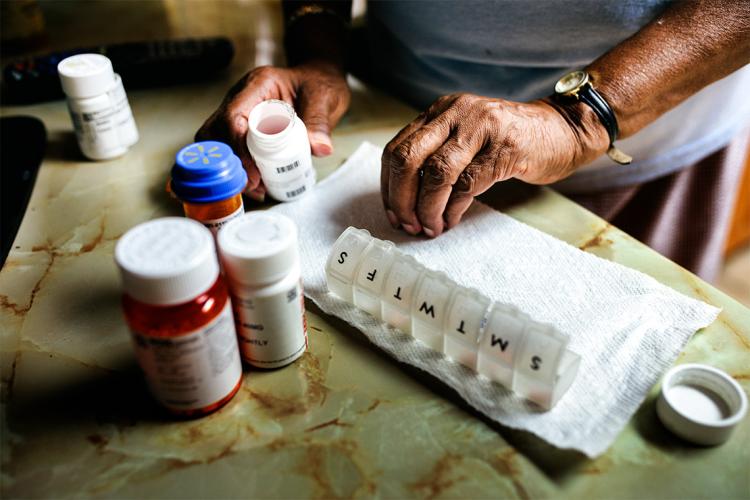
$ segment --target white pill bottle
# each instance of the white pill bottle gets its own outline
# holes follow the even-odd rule
[[[269,212],[250,212],[230,221],[220,229],[217,240],[219,252],[231,293],[241,354],[244,360],[251,365],[262,368],[277,368],[293,362],[303,354],[307,347],[307,338],[304,302],[299,259],[297,227],[292,220],[282,215]]]
[[[295,112],[293,107],[284,101],[270,99],[257,104],[250,113],[248,120],[247,146],[260,172],[268,194],[278,201],[294,201],[309,192],[315,184],[316,176],[312,165],[311,150],[305,125]]]
[[[94,160],[104,160],[123,155],[128,149],[138,141],[139,136],[120,76],[114,72],[111,62],[108,58],[100,54],[78,54],[65,59],[58,64],[58,72],[63,90],[67,97],[68,106],[80,149],[87,158]]]

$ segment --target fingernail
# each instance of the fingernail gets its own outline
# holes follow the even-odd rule
[[[386,210],[386,214],[389,221],[391,225],[394,229],[398,229],[399,223],[395,213],[390,210]]]
[[[333,146],[330,137],[326,134],[319,132],[311,132],[309,137],[313,154],[317,156],[325,156],[330,155],[333,151]]]
[[[435,232],[431,229],[426,227],[423,227],[423,230],[426,235],[431,238],[432,238],[435,236]]]
[[[416,235],[420,232],[412,225],[408,224],[403,224],[402,227],[406,232],[412,235]]]

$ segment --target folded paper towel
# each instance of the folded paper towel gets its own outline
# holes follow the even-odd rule
[[[684,296],[641,273],[584,252],[475,201],[459,225],[434,240],[411,237],[390,227],[382,208],[379,186],[381,149],[366,142],[341,167],[301,201],[272,208],[291,217],[299,226],[301,259],[305,292],[324,312],[338,316],[362,331],[371,341],[397,359],[423,369],[456,390],[470,405],[500,424],[530,432],[560,448],[576,449],[593,458],[607,449],[665,370],[671,365],[693,332],[710,324],[720,312],[717,308]],[[582,356],[579,374],[566,395],[551,411],[543,412],[507,390],[426,347],[412,337],[400,333],[327,291],[324,266],[332,244],[347,226],[366,228],[377,238],[394,241],[400,250],[413,256],[428,267],[445,272],[460,285],[474,287],[493,300],[513,304],[538,321],[550,323],[571,337],[569,348]]]

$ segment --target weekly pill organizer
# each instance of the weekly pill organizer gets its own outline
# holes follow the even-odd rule
[[[537,322],[511,305],[492,301],[476,290],[458,285],[445,274],[428,269],[412,257],[399,251],[392,242],[373,238],[367,230],[348,227],[334,243],[326,264],[325,275],[330,292],[423,343],[428,347],[510,389],[545,409],[551,409],[568,390],[576,376],[581,357],[567,348],[569,338],[550,325]]]

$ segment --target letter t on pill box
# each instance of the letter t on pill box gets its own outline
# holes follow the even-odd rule
[[[382,291],[382,320],[407,334],[411,334],[411,305],[415,289],[424,270],[423,266],[410,256],[399,252],[394,252],[393,260]]]
[[[459,287],[454,294],[448,309],[444,330],[444,352],[449,357],[475,371],[477,370],[478,343],[479,335],[484,323],[487,311],[491,303],[489,299],[480,294],[477,290]]]

